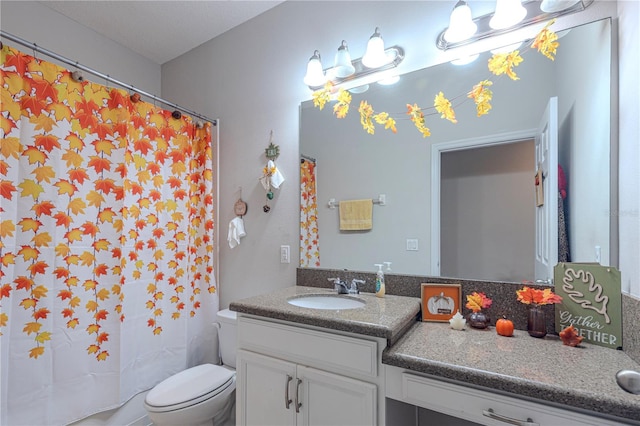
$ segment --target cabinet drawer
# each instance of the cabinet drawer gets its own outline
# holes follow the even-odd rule
[[[531,426],[556,426],[560,424],[564,426],[583,426],[588,425],[599,426],[620,424],[604,419],[529,401],[509,397],[436,380],[408,373],[402,373],[402,391],[403,401],[425,408],[452,416],[487,425],[503,426],[507,424],[519,424]],[[509,422],[510,418],[523,423]]]
[[[269,322],[240,316],[238,320],[238,348],[250,350],[278,357],[299,363],[353,376],[357,375],[373,377],[378,376],[377,361],[377,342],[373,341],[291,326],[284,324]]]

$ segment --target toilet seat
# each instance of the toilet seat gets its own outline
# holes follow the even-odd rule
[[[166,379],[154,387],[147,395],[145,399],[145,405],[151,412],[165,412],[177,410],[197,404],[216,396],[235,384],[235,373],[221,366],[210,364],[203,364],[183,371]]]

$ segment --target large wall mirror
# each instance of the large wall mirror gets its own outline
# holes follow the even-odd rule
[[[551,98],[557,98],[558,136],[557,156],[565,191],[560,203],[566,240],[570,261],[617,265],[617,223],[613,213],[617,160],[611,146],[611,21],[606,19],[563,31],[555,62],[532,50],[522,51],[523,61],[515,70],[520,80],[494,76],[487,70],[488,51],[468,65],[442,64],[403,75],[397,84],[389,86],[372,85],[365,93],[354,94],[348,117],[337,120],[330,105],[319,111],[310,100],[301,104],[300,155],[315,159],[319,240],[319,268],[375,271],[374,263],[391,262],[393,273],[448,276],[457,278],[515,282],[534,279],[536,188],[535,134]],[[483,78],[494,81],[491,113],[478,118],[472,100],[456,107],[457,125],[431,114],[425,118],[432,135],[424,139],[408,118],[398,120],[396,134],[377,125],[374,136],[366,133],[361,126],[357,109],[361,100],[367,100],[377,112],[402,113],[410,103],[429,108],[440,90],[450,99],[465,94]],[[373,206],[373,228],[368,231],[340,232],[338,209],[328,207],[329,200],[376,199],[383,193],[387,203]],[[559,191],[553,190],[544,197],[558,197]]]

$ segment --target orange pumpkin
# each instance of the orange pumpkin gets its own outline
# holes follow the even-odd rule
[[[504,317],[498,320],[497,321],[495,326],[497,334],[508,337],[513,335],[514,329],[514,325],[512,321],[503,316]]]

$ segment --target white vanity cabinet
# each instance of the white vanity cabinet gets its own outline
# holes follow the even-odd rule
[[[277,321],[266,320],[240,315],[238,319],[238,334],[236,415],[239,425],[378,425],[380,418],[384,419],[384,399],[383,378],[380,372],[380,359],[385,340],[324,331]]]
[[[429,412],[442,413],[452,419],[448,424],[476,424],[498,426],[510,425],[529,426],[607,426],[622,425],[622,423],[541,403],[503,395],[486,390],[482,390],[435,379],[396,367],[387,366],[386,371],[387,382],[385,395],[389,398],[429,410],[424,412],[424,418],[418,424],[430,424]],[[393,418],[393,413],[388,412],[388,416]],[[462,419],[463,421],[456,423],[455,419]]]

